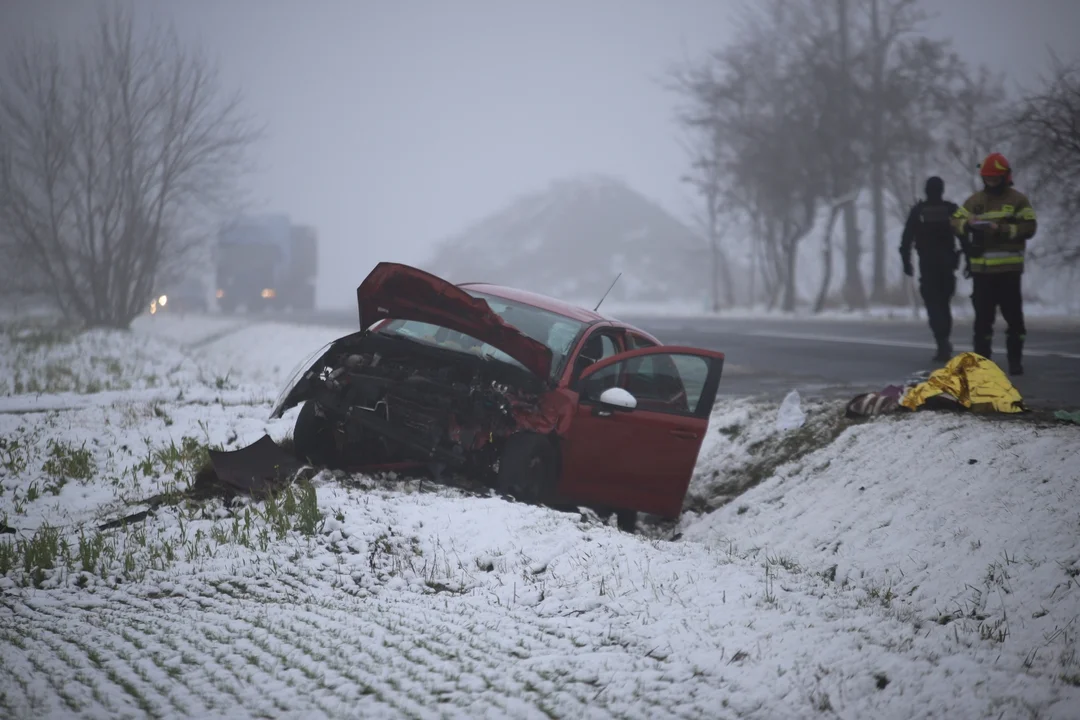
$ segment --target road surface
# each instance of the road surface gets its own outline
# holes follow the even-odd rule
[[[927,327],[921,322],[888,322],[785,320],[737,320],[686,318],[639,319],[639,324],[667,344],[685,344],[724,351],[726,356],[725,391],[741,394],[745,392],[783,393],[793,388],[810,395],[852,395],[901,382],[916,372],[935,369],[942,364],[931,360],[936,349]],[[1030,321],[1025,352],[1025,376],[1010,378],[1030,406],[1080,408],[1080,326]],[[952,335],[956,353],[971,349],[971,323],[958,322]],[[1002,336],[994,341],[994,359],[1005,366],[1005,355]]]
[[[720,393],[730,395],[761,394],[780,397],[793,388],[810,397],[846,397],[902,382],[916,372],[935,369],[941,365],[931,360],[935,347],[925,321],[888,320],[740,319],[701,317],[624,317],[620,318],[655,334],[664,344],[681,344],[724,351],[727,359]],[[1029,318],[1024,376],[1011,379],[1030,407],[1080,409],[1080,321]],[[320,311],[309,321],[349,328],[357,327],[356,311]],[[971,349],[971,320],[956,320],[952,339],[957,353]],[[994,344],[995,361],[1005,364],[1004,327],[999,319]]]

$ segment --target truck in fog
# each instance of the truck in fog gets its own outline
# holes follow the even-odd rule
[[[317,234],[313,227],[293,224],[286,214],[244,215],[221,227],[215,253],[216,279],[216,301],[221,313],[232,313],[244,310],[249,313],[288,310],[313,310],[315,305],[315,283],[317,267]]]

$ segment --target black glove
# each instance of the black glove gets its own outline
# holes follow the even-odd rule
[[[965,266],[963,272],[963,276],[967,279],[971,278],[972,273],[971,272],[971,267],[969,261],[965,261]]]
[[[909,261],[904,263],[904,266],[903,270],[905,275],[911,277],[914,275],[914,270],[912,265]]]

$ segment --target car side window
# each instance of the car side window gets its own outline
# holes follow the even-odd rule
[[[656,343],[638,334],[631,332],[627,334],[627,349],[632,350],[644,348],[655,347]]]
[[[575,361],[575,377],[579,375],[588,367],[593,364],[616,354],[620,352],[619,346],[615,337],[612,333],[601,330],[592,333],[580,350]]]
[[[618,349],[614,337],[608,333],[600,332],[596,332],[591,335],[582,348],[579,357],[585,357],[594,363],[618,353]]]
[[[705,358],[695,355],[671,353],[648,355],[614,363],[587,378],[582,389],[582,398],[587,401],[596,401],[604,390],[615,385],[621,376],[624,380],[623,387],[635,397],[638,410],[679,414],[696,414],[701,401],[709,369],[709,362]]]

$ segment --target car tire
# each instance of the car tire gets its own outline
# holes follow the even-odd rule
[[[293,436],[293,451],[298,460],[320,467],[335,468],[339,463],[339,454],[333,435],[333,427],[327,419],[316,414],[316,405],[314,400],[308,400],[302,406],[295,422]]]
[[[544,501],[554,489],[558,474],[557,454],[554,447],[546,436],[535,433],[523,432],[510,436],[507,440],[500,456],[497,477],[497,489],[500,494],[511,496],[522,502],[535,503]]]
[[[616,510],[616,520],[618,528],[623,531],[633,534],[636,529],[639,514],[635,511],[625,510]]]

